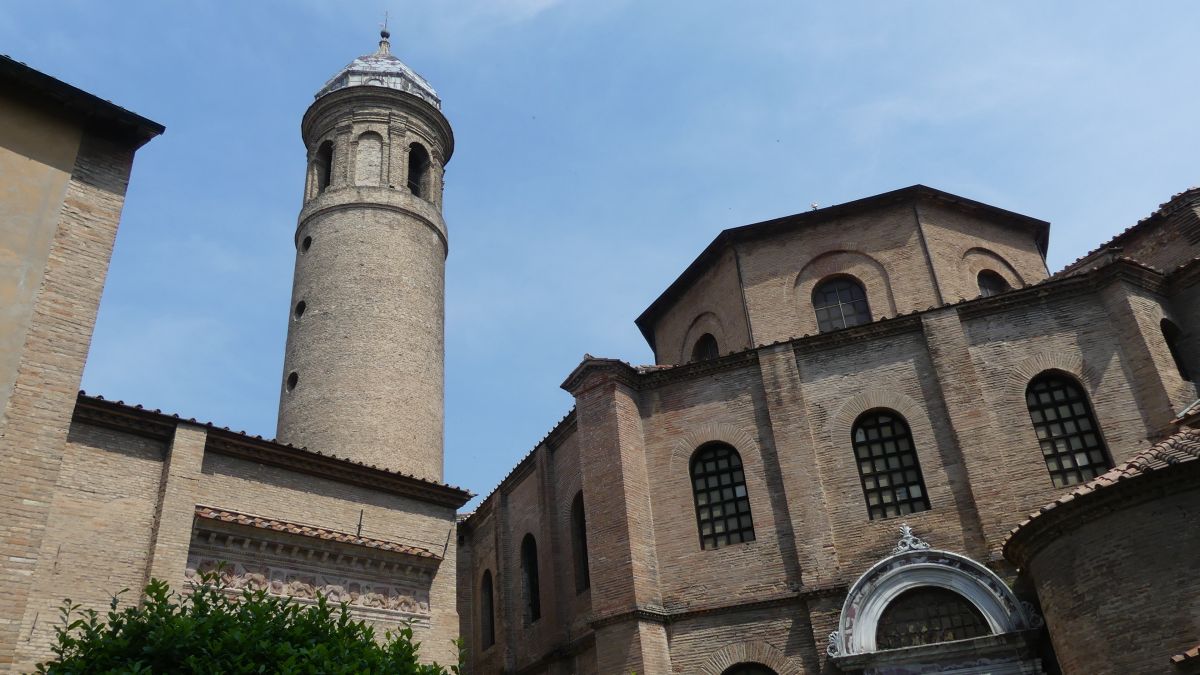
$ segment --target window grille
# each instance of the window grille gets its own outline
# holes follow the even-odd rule
[[[865,292],[861,284],[849,277],[839,277],[820,284],[813,291],[813,304],[818,322],[819,329],[822,333],[853,326],[870,323],[871,317]]]
[[[978,273],[977,281],[981,297],[991,297],[1011,290],[1011,287],[1005,279],[997,273],[991,270],[984,270]]]
[[[725,545],[754,541],[755,535],[742,462],[736,450],[729,445],[717,443],[705,446],[697,451],[691,462],[691,474],[696,512],[702,549],[715,549]]]
[[[938,587],[921,587],[902,592],[884,611],[876,628],[876,647],[881,650],[919,646],[991,635],[990,626],[979,610],[968,600],[956,592]]]
[[[857,420],[853,429],[853,447],[870,519],[874,520],[923,511],[931,508],[909,427],[902,417],[890,411],[883,410],[865,413]]]
[[[1088,399],[1080,386],[1070,378],[1056,373],[1048,373],[1035,378],[1027,388],[1027,405],[1045,462],[1055,487],[1069,486],[1089,480],[1111,468],[1111,462]]]

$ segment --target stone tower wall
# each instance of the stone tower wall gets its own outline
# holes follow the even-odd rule
[[[321,97],[306,113],[302,129],[311,164],[296,235],[297,255],[281,393],[278,435],[280,441],[437,481],[442,480],[444,311],[444,274],[448,235],[441,214],[442,167],[453,148],[449,124],[432,106],[409,94],[378,87],[351,87]],[[417,143],[429,153],[430,167],[417,196],[409,188],[409,151]],[[325,143],[332,143],[333,157],[328,186],[321,186],[319,154]]]

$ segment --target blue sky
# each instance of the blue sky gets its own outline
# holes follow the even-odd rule
[[[458,142],[447,172],[445,207],[451,240],[447,272],[447,481],[486,494],[572,405],[558,385],[586,352],[644,363],[653,358],[632,321],[722,229],[921,183],[1051,221],[1050,267],[1055,270],[1150,212],[1173,194],[1200,182],[1200,92],[1195,85],[1200,4],[1189,2],[761,2],[502,0],[182,2],[10,1],[0,6],[0,51],[168,126],[138,156],[83,383],[87,391],[273,436],[304,167],[299,119],[324,81],[356,56],[373,51],[384,10],[390,11],[393,51],[434,84]]]

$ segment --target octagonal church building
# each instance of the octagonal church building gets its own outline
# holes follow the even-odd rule
[[[1196,382],[1200,361],[1200,189],[1179,193],[1145,219],[1056,274],[1046,268],[1049,223],[919,185],[722,232],[635,321],[656,355],[652,366],[588,356],[562,382],[577,404],[459,526],[459,613],[473,673],[780,675],[827,673],[1195,673],[1200,638],[1200,587],[1194,567],[1200,548],[1200,440]]]

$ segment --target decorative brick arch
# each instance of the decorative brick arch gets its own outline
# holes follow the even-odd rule
[[[1029,383],[1038,375],[1049,370],[1057,370],[1067,373],[1079,381],[1090,394],[1094,393],[1099,379],[1091,368],[1087,366],[1079,353],[1065,350],[1048,350],[1031,355],[1013,365],[1009,370],[1010,393],[1023,399]]]
[[[905,418],[918,448],[923,447],[922,441],[927,441],[932,448],[935,441],[933,428],[926,411],[917,401],[902,393],[884,389],[869,389],[847,400],[830,419],[829,430],[831,440],[835,448],[849,447],[853,425],[860,415],[870,410],[881,408],[891,409]]]
[[[717,341],[719,353],[728,353],[732,351],[729,346],[723,326],[719,318],[712,312],[704,312],[697,316],[686,331],[684,339],[680,348],[679,357],[676,363],[685,364],[690,361],[692,348],[699,337],[706,333],[712,334]]]
[[[895,301],[887,272],[883,265],[872,257],[860,251],[848,250],[834,250],[818,255],[803,266],[796,276],[794,284],[794,301],[797,312],[799,334],[816,334],[819,330],[812,303],[812,293],[817,284],[831,276],[843,275],[852,277],[863,285],[873,320],[883,316],[893,316],[897,313]]]
[[[1026,283],[1023,278],[1007,260],[995,252],[983,247],[976,246],[966,250],[963,255],[963,264],[961,268],[966,276],[964,288],[974,289],[975,293],[965,297],[970,298],[978,296],[978,274],[985,270],[990,270],[1001,276],[1013,289],[1025,287]]]
[[[676,442],[671,453],[670,468],[672,476],[683,475],[690,482],[690,462],[693,454],[702,445],[713,442],[723,442],[733,446],[744,459],[747,450],[752,450],[760,456],[758,444],[751,435],[741,428],[728,423],[710,422],[695,427]]]
[[[732,666],[744,663],[756,663],[770,668],[780,675],[803,675],[804,669],[789,658],[779,649],[758,639],[726,645],[710,658],[700,671],[704,675],[719,675]]]

